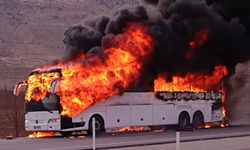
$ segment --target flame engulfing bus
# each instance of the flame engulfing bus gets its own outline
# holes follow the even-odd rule
[[[96,103],[79,114],[73,117],[69,117],[62,114],[62,106],[60,102],[60,98],[57,94],[56,89],[56,85],[61,76],[61,68],[56,68],[52,69],[44,69],[33,71],[30,75],[28,81],[21,82],[15,86],[14,94],[18,95],[23,87],[25,87],[25,131],[57,131],[66,136],[70,135],[73,131],[80,131],[85,130],[90,134],[92,130],[91,118],[95,117],[96,121],[96,132],[102,132],[108,129],[119,128],[127,126],[150,126],[148,127],[163,125],[177,125],[182,128],[192,125],[195,127],[200,127],[207,123],[221,122],[223,118],[222,111],[222,98],[223,94],[219,92],[126,92],[121,95],[115,95],[104,101]],[[51,75],[52,73],[53,81],[46,83],[42,79],[38,82],[43,82],[43,86],[47,84],[47,88],[43,91],[38,83],[29,79],[34,75],[39,76],[44,74]],[[35,100],[36,96],[44,97],[40,100]]]

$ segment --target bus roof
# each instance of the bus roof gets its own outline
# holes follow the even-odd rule
[[[36,69],[32,71],[29,75],[30,76],[34,74],[40,74],[45,73],[56,72],[61,73],[61,71],[62,67],[50,67],[52,68],[40,69]]]

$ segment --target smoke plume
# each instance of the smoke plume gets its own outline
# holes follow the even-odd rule
[[[91,56],[96,53],[96,54],[100,55],[97,49],[106,45],[102,42],[108,40],[104,37],[120,33],[132,22],[142,23],[149,28],[151,36],[154,38],[154,44],[155,52],[150,63],[149,71],[163,74],[167,73],[166,79],[174,75],[184,76],[187,72],[199,72],[210,73],[213,69],[215,65],[220,64],[225,65],[233,75],[235,66],[238,62],[243,62],[249,59],[249,49],[248,45],[249,39],[246,33],[246,28],[241,22],[240,18],[224,18],[217,10],[218,5],[213,3],[214,7],[210,7],[205,1],[201,0],[159,0],[146,0],[143,4],[148,3],[144,6],[142,5],[132,8],[123,9],[113,13],[111,16],[99,17],[90,21],[88,19],[85,24],[69,28],[65,33],[65,37],[64,41],[66,45],[66,49],[65,58],[70,59],[80,54],[85,54],[90,52]],[[196,39],[200,38],[198,34],[207,34],[202,36],[208,36],[200,45]],[[190,42],[195,42],[193,47]]]
[[[65,61],[73,59],[80,55],[85,54],[87,58],[95,57],[102,58],[103,51],[112,43],[112,36],[120,33],[126,29],[132,23],[137,23],[142,24],[148,29],[153,41],[154,52],[149,60],[144,66],[141,76],[141,82],[139,81],[140,86],[151,86],[153,80],[160,74],[164,76],[167,81],[171,80],[173,75],[184,76],[189,72],[196,73],[211,74],[215,65],[223,65],[228,68],[230,76],[234,74],[236,64],[249,60],[250,54],[249,40],[250,32],[249,26],[250,22],[249,4],[242,3],[243,0],[238,1],[228,0],[163,0],[143,0],[140,5],[132,8],[124,8],[114,12],[109,16],[98,16],[94,18],[85,20],[84,24],[69,28],[65,33],[65,37],[64,42],[66,46],[64,59]]]

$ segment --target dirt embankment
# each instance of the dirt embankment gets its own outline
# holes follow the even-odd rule
[[[79,24],[83,21],[83,18],[87,17],[91,18],[94,15],[100,15],[109,14],[111,10],[126,6],[132,6],[138,4],[137,0],[59,0],[1,0],[0,3],[0,57],[0,88],[4,88],[5,86],[10,87],[17,82],[26,78],[31,70],[39,66],[44,65],[61,58],[64,52],[64,48],[63,39],[65,30],[74,25]]]

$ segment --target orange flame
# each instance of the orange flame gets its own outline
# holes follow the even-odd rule
[[[53,132],[33,132],[32,134],[28,135],[28,138],[39,138],[46,137],[50,137],[54,136],[55,133]]]
[[[208,129],[212,127],[210,124],[207,124],[203,127],[207,129]]]
[[[31,99],[35,101],[39,101],[44,97],[45,97],[50,88],[51,82],[55,79],[59,78],[60,76],[61,75],[57,72],[52,72],[52,73],[34,74],[30,76],[29,77],[27,83],[28,86],[26,91],[25,98],[27,101],[31,101]]]
[[[222,115],[224,119],[227,115],[225,104],[226,95],[225,94],[224,95],[225,91],[223,88],[221,92],[223,93],[222,98]]]
[[[117,131],[120,132],[139,132],[145,130],[145,127],[124,127],[122,128],[121,128]]]
[[[79,114],[95,103],[102,101],[115,94],[119,93],[121,89],[127,89],[139,76],[143,63],[152,52],[152,39],[146,32],[146,28],[136,24],[131,24],[124,33],[115,36],[112,40],[112,47],[110,47],[105,50],[102,58],[93,57],[89,59],[85,59],[85,57],[80,57],[64,64],[60,63],[57,66],[61,67],[62,78],[57,83],[56,88],[56,92],[60,97],[60,103],[63,109],[61,114],[69,117],[73,117]],[[48,91],[53,80],[59,78],[59,74],[55,73],[45,73],[41,74],[35,74],[30,76],[28,80],[28,89],[26,93],[26,100],[30,101],[32,99],[39,101],[45,96]],[[54,66],[45,66],[41,68],[48,68]],[[77,63],[77,61],[81,61],[81,63]]]
[[[189,42],[189,47],[191,48],[186,54],[186,58],[189,59],[193,58],[197,49],[198,48],[202,46],[208,39],[209,33],[209,29],[207,28],[204,29],[199,32],[197,32],[194,34],[194,38]]]
[[[227,75],[228,75],[228,71],[226,67],[221,65],[217,65],[219,66],[215,66],[213,73],[209,75],[206,75],[194,73],[190,73],[186,74],[187,75],[183,77],[175,76],[172,77],[172,82],[167,82],[163,77],[159,76],[154,82],[154,91],[165,91],[172,92],[176,91],[181,92],[190,92],[188,91],[195,92],[202,92],[215,90],[216,86],[218,86],[223,78]],[[225,100],[225,92],[223,88],[221,88],[220,91],[222,94],[222,115],[225,120],[226,115]],[[203,127],[206,128],[211,128],[211,124],[207,124]],[[229,126],[224,124],[220,124],[219,126],[222,127]]]
[[[166,91],[171,92],[175,91],[184,92],[188,91],[197,92],[209,91],[214,89],[220,82],[222,78],[226,76],[228,73],[228,72],[225,66],[220,65],[216,66],[212,74],[208,75],[205,75],[196,73],[191,73],[185,74],[187,75],[183,77],[175,76],[172,77],[172,82],[168,82],[161,76],[157,77],[159,78],[154,81],[154,91]]]
[[[49,65],[40,67],[33,70],[34,74],[30,75],[26,84],[26,81],[23,81],[24,84],[28,85],[25,96],[25,100],[28,101],[34,100],[35,101],[39,101],[43,99],[46,95],[50,88],[52,81],[61,77],[59,72],[45,72],[39,73],[42,70],[57,69],[62,68],[65,64],[67,62],[65,62],[60,61],[55,64],[57,65]],[[75,58],[70,62],[69,63],[71,64],[79,62],[85,59],[85,55],[81,54],[83,55],[80,55]],[[37,72],[39,72],[38,73],[34,73]]]
[[[66,67],[62,68],[62,73],[63,79],[59,83],[57,87],[57,93],[60,97],[60,102],[63,108],[61,114],[66,115],[70,117],[74,117],[90,106],[97,102],[101,101],[115,94],[119,93],[119,89],[124,89],[129,87],[139,76],[140,71],[142,67],[142,63],[145,59],[152,51],[151,44],[152,46],[152,40],[150,36],[145,33],[145,28],[141,26],[135,25],[131,25],[125,33],[116,36],[112,41],[117,44],[112,47],[105,50],[104,55],[105,61],[97,58],[92,58],[92,60],[87,61],[86,64],[71,64]]]

